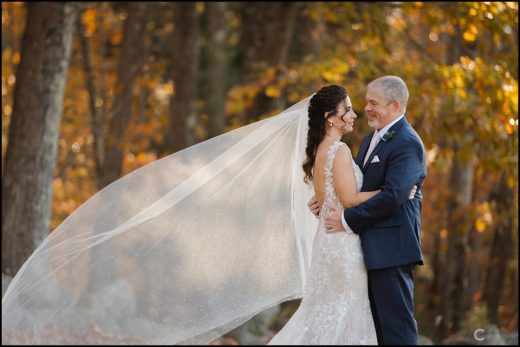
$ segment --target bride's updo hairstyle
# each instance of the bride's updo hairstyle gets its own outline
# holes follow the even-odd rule
[[[340,102],[345,100],[347,96],[347,92],[343,87],[336,85],[331,85],[322,88],[315,93],[310,100],[308,108],[308,128],[306,152],[307,157],[302,166],[305,173],[304,182],[310,183],[313,177],[312,169],[315,162],[316,152],[318,147],[325,135],[326,121],[331,117],[336,115]],[[324,116],[326,112],[330,112],[326,119]]]

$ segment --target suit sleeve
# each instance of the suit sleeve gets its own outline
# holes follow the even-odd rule
[[[402,146],[391,155],[388,160],[384,184],[381,188],[383,191],[365,202],[356,206],[344,209],[343,216],[352,230],[357,234],[379,222],[393,215],[408,198],[409,194],[413,187],[420,179],[423,172],[424,154],[422,147],[419,143],[411,142]]]

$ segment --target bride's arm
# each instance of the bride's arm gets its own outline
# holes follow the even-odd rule
[[[356,182],[353,164],[352,163],[352,155],[349,146],[341,146],[337,151],[333,163],[334,188],[342,204],[346,208],[360,204],[378,194],[382,190],[378,190],[367,192],[357,192],[356,186]]]

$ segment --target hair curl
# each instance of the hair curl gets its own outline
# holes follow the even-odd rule
[[[308,108],[308,127],[306,153],[307,157],[302,166],[305,173],[304,182],[309,184],[313,177],[312,171],[315,161],[317,148],[325,136],[325,123],[328,118],[336,115],[340,102],[346,99],[347,95],[347,91],[343,87],[336,85],[324,86],[314,94],[310,100]],[[324,116],[326,112],[331,112],[325,119]]]

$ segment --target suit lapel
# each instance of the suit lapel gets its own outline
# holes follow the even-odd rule
[[[395,124],[389,129],[388,130],[383,137],[378,143],[370,155],[366,163],[363,167],[363,174],[367,170],[368,166],[375,156],[386,143],[393,139],[399,131],[404,125],[408,123],[405,117],[402,118],[402,119]],[[367,149],[366,147],[365,152],[366,154]],[[390,137],[390,134],[394,134],[392,135]]]
[[[367,135],[362,142],[358,151],[358,154],[356,160],[358,166],[361,167],[362,167],[363,163],[363,160],[367,151],[373,135],[375,133],[373,132],[372,131],[372,136]]]

